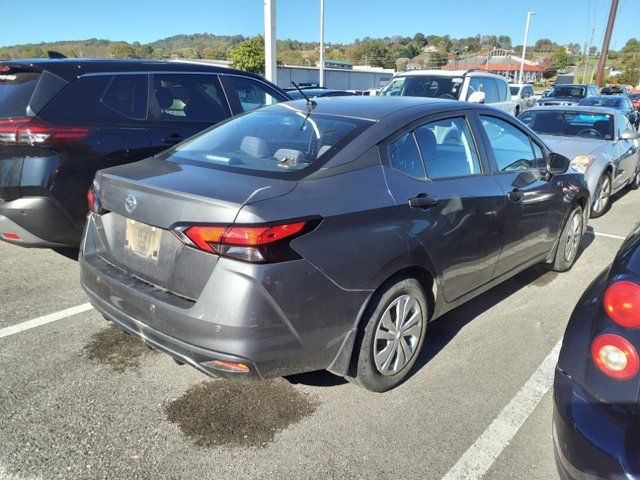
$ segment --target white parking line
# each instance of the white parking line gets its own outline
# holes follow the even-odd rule
[[[14,325],[0,329],[0,338],[6,337],[18,333],[43,325],[50,323],[78,314],[93,309],[92,305],[90,303],[86,303],[34,319]]]
[[[554,371],[561,345],[561,340],[554,347],[529,379],[474,443],[443,478],[443,480],[471,480],[481,479],[489,469],[500,454],[507,446],[544,396],[552,386]]]
[[[623,236],[597,232],[593,231],[589,231],[586,233],[591,233],[595,236],[597,236],[615,239],[620,240],[624,240],[627,238]]]

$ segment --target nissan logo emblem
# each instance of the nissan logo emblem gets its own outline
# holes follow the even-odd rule
[[[128,213],[132,213],[136,208],[137,204],[137,201],[135,197],[131,194],[130,194],[126,197],[125,202],[125,208]]]

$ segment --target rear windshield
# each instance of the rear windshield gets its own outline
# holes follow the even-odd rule
[[[238,117],[206,131],[179,145],[164,156],[166,160],[178,163],[200,163],[232,170],[249,170],[257,172],[282,174],[296,172],[324,161],[332,156],[356,136],[373,123],[367,120],[311,113],[306,119],[306,112],[297,111],[289,107],[276,107],[266,110],[260,110]]]
[[[527,110],[517,118],[539,134],[565,136],[574,136],[586,138],[611,140],[613,138],[614,124],[613,116],[609,114],[601,114],[585,111],[569,111]]]
[[[40,77],[41,73],[22,72],[20,73],[6,73],[0,74],[0,118],[25,117],[27,112],[26,112],[29,101],[35,89],[37,83]]]
[[[622,107],[622,103],[623,99],[619,97],[588,97],[580,102],[580,105],[589,106],[598,106],[614,108],[618,108]]]
[[[581,86],[554,86],[551,90],[548,95],[550,97],[563,97],[578,98],[582,98],[586,96],[586,88]]]
[[[410,75],[394,77],[383,89],[379,95],[386,96],[413,96],[435,98],[458,99],[463,83],[463,78],[431,75]]]

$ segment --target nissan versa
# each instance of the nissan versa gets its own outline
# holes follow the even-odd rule
[[[534,264],[543,263],[560,272],[572,267],[588,216],[589,194],[582,175],[568,172],[569,160],[548,150],[535,133],[509,115],[489,107],[461,102],[411,97],[335,97],[273,105],[224,122],[155,157],[98,172],[89,197],[91,209],[80,250],[82,284],[97,310],[129,333],[212,376],[263,378],[326,369],[372,391],[385,391],[399,384],[410,373],[425,339],[428,322]]]

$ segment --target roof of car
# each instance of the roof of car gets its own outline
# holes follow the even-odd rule
[[[316,106],[312,112],[316,113],[359,118],[378,121],[388,115],[396,113],[400,110],[411,108],[423,107],[425,113],[454,110],[474,107],[481,108],[480,106],[463,102],[434,98],[403,96],[353,96],[318,97],[314,99]],[[307,112],[306,100],[296,100],[279,104],[270,107],[293,108],[302,112]]]
[[[612,99],[620,101],[624,98],[624,96],[610,95],[596,94],[598,95],[592,95],[588,97],[583,100],[600,99],[608,99],[606,100]]]
[[[16,67],[49,71],[67,80],[84,74],[108,72],[147,72],[151,71],[229,73],[234,73],[254,77],[258,76],[247,72],[214,65],[183,61],[162,61],[131,59],[91,59],[66,58],[62,59],[24,59],[1,61],[0,65],[12,66]]]
[[[550,106],[542,106],[534,107],[529,109],[525,112],[536,111],[567,111],[584,112],[608,114],[612,114],[619,113],[619,111],[615,109],[607,107],[593,106],[576,105],[566,106],[552,105]]]
[[[472,69],[449,70],[435,69],[428,69],[424,70],[411,70],[399,73],[395,76],[413,76],[430,75],[446,77],[482,76],[487,76],[496,77],[505,80],[502,76],[484,71]]]

